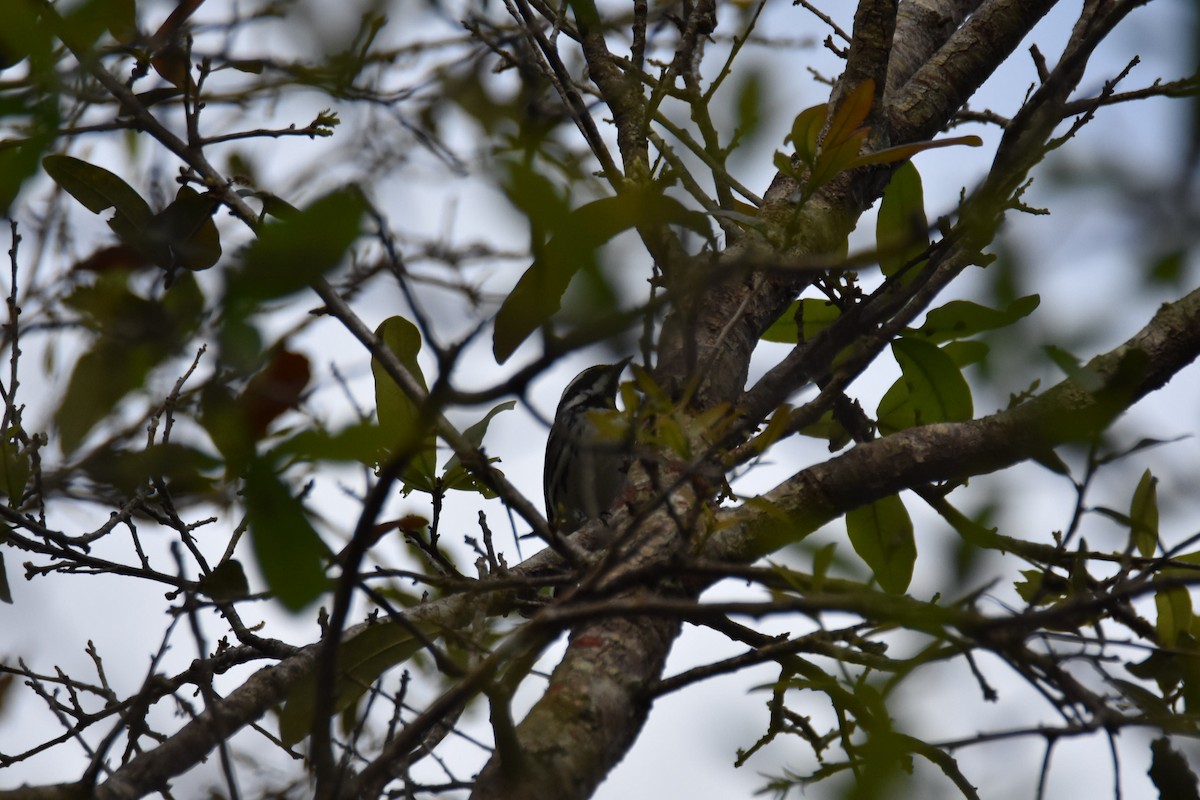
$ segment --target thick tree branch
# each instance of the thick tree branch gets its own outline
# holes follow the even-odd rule
[[[938,50],[961,24],[966,15],[979,6],[981,0],[906,0],[899,5],[895,28],[895,34],[888,65],[885,95],[888,100]]]
[[[722,513],[717,531],[703,549],[705,557],[746,563],[793,542],[852,509],[902,490],[919,488],[933,482],[954,481],[991,472],[1045,454],[1061,444],[1090,438],[1136,401],[1159,388],[1200,355],[1200,292],[1199,288],[1173,303],[1162,306],[1150,323],[1121,346],[1088,362],[1087,371],[1096,376],[1098,387],[1087,391],[1072,380],[1065,380],[1043,394],[1015,408],[976,420],[920,426],[859,446],[838,457],[806,469],[763,496],[777,513],[765,514],[757,506],[748,506]]]
[[[987,0],[904,85],[887,108],[893,144],[931,139],[1012,52],[1033,27],[1056,4],[1051,0]]]

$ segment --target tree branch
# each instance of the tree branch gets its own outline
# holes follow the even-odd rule
[[[905,489],[915,489],[936,481],[954,481],[992,472],[1047,453],[1059,445],[1093,436],[1139,399],[1159,388],[1200,355],[1200,292],[1198,288],[1176,302],[1164,305],[1143,329],[1122,345],[1089,361],[1085,369],[1098,380],[1098,388],[1086,390],[1068,378],[1038,397],[1012,409],[975,420],[919,426],[856,447],[841,456],[803,470],[762,497],[776,513],[765,513],[755,504],[720,513],[717,531],[703,548],[705,557],[746,563],[794,542],[850,510]]]

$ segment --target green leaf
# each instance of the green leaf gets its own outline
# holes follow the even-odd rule
[[[350,707],[386,670],[406,661],[421,649],[424,639],[431,638],[431,632],[419,628],[420,637],[397,623],[386,622],[370,626],[344,642],[339,650],[337,680],[334,690],[334,705],[332,710],[335,715]],[[300,679],[291,691],[280,714],[280,737],[287,746],[295,745],[308,736],[312,729],[315,709],[317,675],[314,670]]]
[[[125,4],[127,0],[88,0],[74,5],[64,17],[62,28],[55,32],[74,49],[81,50],[90,49],[99,37],[112,26],[120,30],[123,22],[127,19]]]
[[[241,269],[231,274],[227,290],[227,298],[240,304],[249,304],[282,297],[303,289],[339,265],[347,251],[360,234],[362,218],[368,205],[360,191],[353,187],[336,190],[318,199],[303,210],[280,221],[263,225],[256,240],[246,251]]]
[[[1109,678],[1108,682],[1119,690],[1124,698],[1137,706],[1137,708],[1151,718],[1156,718],[1165,721],[1171,718],[1172,712],[1167,702],[1151,691],[1138,684],[1120,679]]]
[[[308,428],[285,440],[271,450],[272,457],[283,456],[307,462],[325,461],[340,462],[352,461],[370,465],[378,463],[382,431],[380,425],[369,423],[356,423],[333,433],[323,430]]]
[[[815,298],[801,299],[801,327],[802,341],[811,341],[827,328],[834,324],[841,316],[841,309],[829,301]]]
[[[984,342],[972,340],[959,340],[949,342],[941,347],[942,351],[961,369],[972,364],[985,362],[990,350],[989,345]]]
[[[1006,327],[1031,314],[1040,305],[1040,296],[1035,294],[1016,299],[1003,310],[992,309],[970,301],[954,300],[928,312],[924,324],[912,334],[934,344],[939,344],[972,336],[984,331]]]
[[[11,206],[25,181],[37,171],[39,157],[48,149],[53,141],[53,135],[45,131],[37,131],[31,136],[27,137],[22,144],[0,150],[0,215],[8,215]]]
[[[1169,648],[1175,646],[1181,635],[1190,631],[1193,619],[1191,596],[1186,586],[1177,586],[1154,593],[1157,614],[1156,627],[1162,645]],[[1162,573],[1162,577],[1192,577],[1193,573],[1167,570]]]
[[[38,67],[44,69],[51,46],[51,34],[39,20],[36,5],[30,2],[8,2],[4,10],[4,24],[0,26],[0,70],[6,69],[31,56],[35,66],[33,71],[36,76]]]
[[[1153,556],[1156,550],[1159,536],[1159,513],[1157,503],[1156,486],[1157,480],[1147,468],[1142,476],[1132,498],[1129,516],[1131,540],[1141,556],[1148,558]]]
[[[911,580],[917,554],[912,522],[900,498],[894,495],[853,510],[846,515],[846,526],[852,546],[871,569],[882,588],[889,593],[900,594],[905,592]]]
[[[523,159],[517,162],[508,164],[502,188],[510,201],[530,223],[534,252],[538,252],[545,240],[546,233],[561,228],[570,211],[568,200],[554,183]]]
[[[447,489],[452,489],[477,492],[489,499],[495,495],[487,486],[478,481],[474,475],[462,466],[459,456],[456,452],[447,462],[443,477],[443,483]],[[477,448],[481,448],[489,425],[494,416],[501,412],[511,410],[515,407],[515,401],[506,401],[492,408],[483,419],[466,429],[463,433],[464,437]]]
[[[797,344],[799,340],[798,327],[796,321],[796,315],[800,308],[801,301],[797,300],[792,302],[784,313],[770,325],[760,338],[764,341],[793,345]]]
[[[821,592],[827,575],[835,557],[837,545],[834,541],[817,549],[813,554],[812,581],[811,592]]]
[[[498,361],[505,362],[528,336],[548,321],[560,307],[562,298],[573,276],[594,258],[594,251],[621,232],[642,225],[651,227],[672,224],[683,225],[708,237],[712,233],[706,216],[690,211],[679,201],[663,194],[658,186],[628,190],[617,196],[604,198],[588,203],[569,213],[505,300],[496,316],[493,351]]]
[[[766,341],[788,344],[795,344],[799,341],[810,341],[826,328],[833,324],[841,315],[840,309],[829,301],[816,298],[806,298],[793,302],[787,309],[764,333],[761,338]],[[800,338],[801,329],[797,325],[797,311],[799,313],[803,336]]]
[[[166,354],[156,347],[148,345],[127,346],[111,339],[101,339],[76,362],[54,419],[62,449],[66,453],[73,452],[96,424],[113,412],[118,402],[130,392],[142,386],[148,373]]]
[[[115,208],[116,212],[140,229],[145,227],[153,216],[148,204],[137,192],[118,176],[107,170],[70,156],[52,155],[43,158],[43,166],[49,176],[65,191],[94,213],[99,213],[109,208]]]
[[[381,433],[382,463],[403,454],[408,456],[408,462],[402,476],[409,488],[432,492],[436,486],[436,439],[429,421],[422,422],[417,404],[400,388],[377,360],[372,358],[372,369],[375,385],[376,407]],[[398,316],[386,320],[377,328],[376,333],[424,389],[426,385],[417,358],[422,345],[420,331],[410,321]]]
[[[324,573],[324,564],[329,552],[310,521],[302,500],[292,495],[266,460],[254,460],[248,469],[243,488],[247,524],[259,566],[270,590],[288,610],[298,613],[330,588]]]
[[[835,452],[849,443],[852,437],[834,417],[832,411],[827,411],[815,422],[803,428],[798,432],[802,435],[827,441],[830,452]]]
[[[880,257],[880,266],[884,275],[891,276],[921,254],[928,247],[928,224],[925,213],[922,182],[916,167],[909,161],[896,168],[884,191],[877,219],[876,234],[876,244]]]
[[[1024,579],[1020,581],[1014,582],[1014,588],[1020,597],[1028,603],[1043,606],[1049,605],[1068,596],[1069,583],[1066,579],[1056,573],[1040,570],[1029,569],[1019,571]]]
[[[753,135],[759,130],[764,104],[764,76],[759,71],[750,71],[742,80],[736,92],[735,107],[735,138],[742,140]]]
[[[886,434],[912,427],[938,422],[963,421],[973,417],[973,406],[970,389],[953,359],[936,346],[916,339],[900,338],[892,343],[893,354],[901,368],[902,376],[885,394],[878,406],[877,415],[880,431]]]

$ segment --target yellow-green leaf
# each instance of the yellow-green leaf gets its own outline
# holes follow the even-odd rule
[[[1141,478],[1132,498],[1129,516],[1132,540],[1141,556],[1149,558],[1154,555],[1157,545],[1159,533],[1159,516],[1156,491],[1157,480],[1147,468]]]
[[[1177,586],[1154,593],[1157,614],[1156,629],[1162,645],[1169,648],[1175,646],[1181,635],[1190,631],[1193,619],[1191,596],[1186,586]],[[1167,570],[1162,573],[1163,578],[1185,576],[1190,578],[1192,574],[1176,570],[1173,575],[1171,570]]]
[[[382,437],[381,461],[387,461],[399,455],[406,455],[409,460],[401,476],[409,488],[432,492],[435,487],[436,463],[436,438],[430,422],[421,420],[418,406],[396,383],[377,360],[372,358],[372,370],[375,386],[376,406]],[[426,383],[417,358],[422,345],[420,332],[412,322],[395,315],[381,323],[376,332],[386,346],[424,389]]]
[[[922,253],[928,245],[928,225],[925,212],[922,182],[919,174],[912,162],[906,162],[896,169],[884,191],[877,219],[876,234],[876,245],[880,255],[880,266],[884,275],[891,276]]]

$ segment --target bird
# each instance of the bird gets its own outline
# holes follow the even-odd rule
[[[544,472],[544,488],[547,518],[560,534],[568,534],[608,512],[622,490],[632,455],[632,443],[617,425],[604,425],[604,414],[616,418],[616,396],[621,374],[630,358],[613,364],[602,364],[586,368],[568,383],[559,402],[547,442]]]

